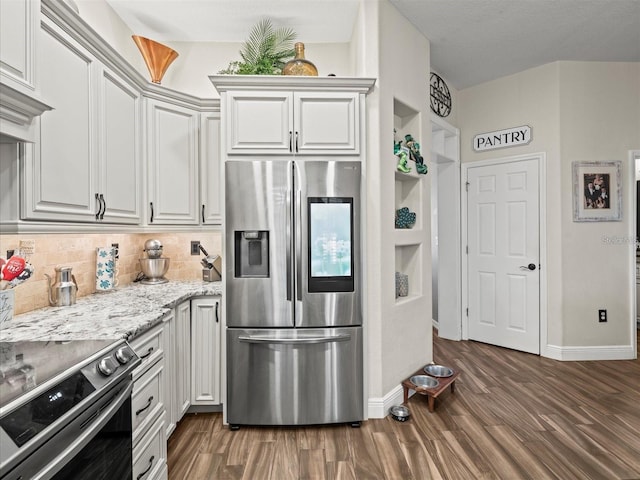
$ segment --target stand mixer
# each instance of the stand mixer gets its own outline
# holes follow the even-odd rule
[[[168,269],[170,264],[170,259],[168,258],[162,257],[163,248],[162,244],[159,240],[151,239],[145,242],[143,251],[147,254],[147,258],[140,258],[139,261],[142,272],[145,277],[139,283],[150,285],[167,283],[169,281],[164,276]]]

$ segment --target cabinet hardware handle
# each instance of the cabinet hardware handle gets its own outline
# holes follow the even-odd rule
[[[218,312],[219,302],[216,302],[215,305],[215,315],[216,323],[219,323],[219,314]]]
[[[292,135],[292,131],[289,131],[289,151],[292,152],[293,150]]]
[[[143,407],[139,409],[135,412],[136,417],[137,416],[144,411],[151,407],[154,397],[152,396],[150,397],[149,398],[147,404]]]
[[[153,223],[154,211],[153,202],[150,202],[150,208],[151,214],[150,219],[150,223]]]
[[[298,131],[296,131],[295,134],[295,153],[297,153],[299,152],[298,143]]]
[[[202,222],[204,225],[205,221],[205,206],[206,205],[202,204],[202,208],[201,212],[202,218]]]
[[[102,203],[102,210],[100,214],[100,220],[102,220],[104,219],[104,215],[106,211],[106,199],[105,199],[103,194],[100,194],[100,199]]]
[[[136,480],[139,480],[146,475],[147,475],[153,466],[154,456],[151,456],[149,460],[149,465],[146,470],[145,470],[139,474],[136,478]]]
[[[144,359],[148,357],[152,352],[154,349],[154,347],[150,347],[147,351],[147,353],[143,355],[139,355],[140,360],[141,359]]]
[[[95,217],[96,220],[100,220],[101,204],[99,197],[99,194],[97,193],[95,193],[95,197],[97,205],[97,211]]]

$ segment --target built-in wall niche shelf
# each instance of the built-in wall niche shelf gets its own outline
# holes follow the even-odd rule
[[[395,177],[395,187],[394,212],[403,207],[407,207],[412,212],[416,212],[416,222],[411,229],[396,229],[399,230],[410,230],[422,228],[421,221],[422,217],[419,213],[422,207],[422,188],[420,184],[421,176],[414,172],[404,173],[396,170]],[[394,222],[394,219],[389,220]]]
[[[396,140],[403,140],[403,145],[405,135],[410,134],[419,142],[420,142],[418,135],[420,131],[420,118],[419,111],[394,98],[394,127]]]
[[[389,226],[394,225],[393,237],[395,253],[395,272],[408,276],[408,295],[395,297],[395,305],[399,307],[406,305],[423,296],[423,246],[428,244],[423,223],[424,213],[424,196],[426,175],[417,173],[416,162],[409,160],[407,164],[411,170],[406,173],[397,170],[398,157],[392,154],[392,149],[388,157],[391,163],[389,167],[395,169],[394,182],[394,212],[405,207],[416,214],[416,222],[409,228],[395,228],[395,218],[388,218]],[[394,97],[393,107],[394,135],[394,142],[402,141],[402,146],[405,146],[405,135],[411,135],[421,146],[421,154],[425,156],[421,137],[421,114],[419,110],[410,106]]]
[[[396,298],[396,304],[407,302],[418,297],[422,296],[422,244],[409,244],[407,245],[396,245],[395,250],[395,271],[404,274],[408,276],[408,295]]]
[[[455,128],[439,117],[434,115],[431,117],[432,137],[432,142],[431,146],[432,156],[432,160],[436,163],[440,163],[455,162],[459,161],[459,129]]]

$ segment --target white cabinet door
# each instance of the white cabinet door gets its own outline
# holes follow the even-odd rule
[[[0,4],[0,57],[0,73],[3,82],[13,87],[27,92],[35,90],[34,72],[36,39],[40,14],[40,0],[2,0]]]
[[[100,144],[99,159],[99,187],[97,193],[99,197],[99,212],[100,220],[108,222],[139,224],[141,220],[141,160],[140,94],[135,88],[105,68],[101,74],[99,119],[100,127],[99,140]]]
[[[163,328],[164,370],[163,397],[163,401],[166,413],[166,437],[168,438],[175,429],[177,420],[176,410],[177,398],[175,385],[177,376],[175,359],[176,357],[176,316],[174,310],[165,316],[163,320]]]
[[[96,133],[95,120],[97,116],[95,111],[96,65],[92,56],[57,27],[43,21],[39,42],[39,71],[41,94],[54,109],[41,117],[40,141],[33,150],[28,150],[25,166],[26,189],[22,194],[23,202],[22,217],[26,219],[40,219],[82,221],[95,221],[97,209],[95,194],[97,190]]]
[[[228,154],[290,154],[292,150],[293,132],[293,96],[291,92],[250,91],[232,92],[226,94],[225,104],[227,118],[226,145]]]
[[[201,223],[205,224],[220,225],[222,221],[222,181],[221,183],[222,173],[220,155],[220,116],[219,112],[201,114],[200,143],[200,182],[201,204]]]
[[[335,155],[359,155],[359,141],[360,115],[359,94],[354,92],[304,92],[270,91],[231,91],[226,94],[224,102],[228,120],[226,127],[226,154]]]
[[[297,155],[315,154],[348,155],[359,155],[359,94],[350,92],[341,93],[337,92],[325,93],[317,92],[294,93],[294,116],[295,124],[293,136],[294,140],[293,150]]]
[[[149,99],[147,111],[147,143],[149,191],[147,219],[149,224],[161,225],[166,224],[199,225],[198,162],[198,139],[199,117],[198,112],[179,106],[153,99]]]
[[[220,398],[220,333],[221,297],[204,297],[191,300],[191,345],[192,385],[191,405],[216,405],[221,403]]]
[[[172,386],[175,390],[176,401],[174,410],[176,422],[181,420],[190,405],[191,395],[191,301],[185,301],[176,307],[175,312],[175,353],[174,357],[175,373],[175,378]]]
[[[25,190],[22,194],[21,218],[26,219],[80,222],[101,222],[135,224],[141,223],[141,160],[140,95],[135,87],[104,67],[87,51],[57,26],[43,21],[40,33],[39,65],[41,93],[54,108],[40,118],[40,138],[33,148],[25,149]]]

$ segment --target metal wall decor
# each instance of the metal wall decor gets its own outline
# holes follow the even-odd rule
[[[430,105],[432,111],[441,117],[445,117],[449,115],[451,111],[452,105],[451,95],[445,81],[440,76],[435,73],[431,72],[430,77]]]

